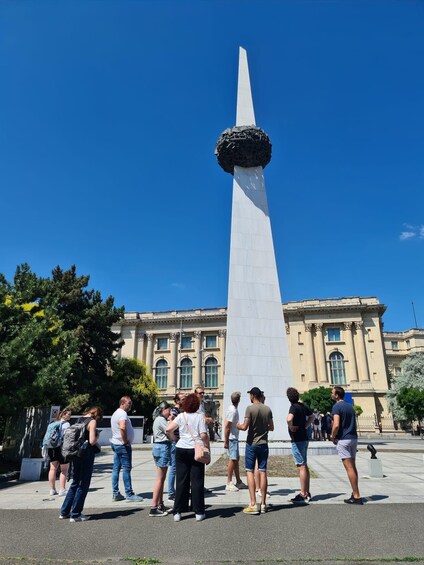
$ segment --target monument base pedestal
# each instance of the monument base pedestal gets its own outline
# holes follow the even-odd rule
[[[368,465],[369,477],[374,478],[382,478],[384,477],[383,473],[382,464],[381,460],[377,459],[371,459],[369,460],[368,461]]]

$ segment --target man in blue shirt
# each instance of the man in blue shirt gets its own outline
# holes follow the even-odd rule
[[[332,390],[332,399],[336,401],[332,409],[333,421],[331,439],[336,446],[338,453],[347,473],[352,489],[351,497],[343,501],[348,504],[363,504],[359,491],[358,482],[358,474],[356,466],[356,457],[358,437],[356,427],[356,419],[354,410],[352,405],[344,401],[345,392],[343,388],[339,386],[335,386]]]

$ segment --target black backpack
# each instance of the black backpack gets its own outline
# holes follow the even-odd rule
[[[92,420],[91,416],[80,420],[66,429],[63,434],[63,442],[61,448],[62,456],[66,464],[78,456],[81,448],[86,438],[86,426]]]

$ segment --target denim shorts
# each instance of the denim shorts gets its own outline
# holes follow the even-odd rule
[[[229,439],[229,447],[227,450],[227,454],[230,460],[239,460],[239,443],[238,439]]]
[[[304,465],[307,465],[307,453],[309,441],[300,441],[298,442],[292,442],[291,446],[292,448],[292,452],[296,466]]]
[[[170,466],[171,462],[171,442],[165,442],[161,443],[154,443],[153,446],[152,451],[155,464],[158,467],[164,468]]]
[[[258,463],[258,467],[259,471],[266,471],[267,467],[267,463],[269,451],[267,444],[253,445],[246,444],[245,451],[245,470],[253,472],[255,468],[256,460]]]
[[[351,458],[356,458],[357,448],[357,443],[358,443],[357,439],[347,439],[345,440],[338,440],[336,446],[338,454],[341,460]]]

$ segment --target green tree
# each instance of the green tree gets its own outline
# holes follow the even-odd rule
[[[361,406],[356,404],[354,404],[353,407],[355,414],[356,418],[358,418],[363,412],[363,410]]]
[[[103,300],[99,292],[88,288],[89,276],[77,276],[75,265],[65,272],[59,266],[53,270],[51,278],[40,278],[30,270],[29,266],[25,264],[17,268],[12,284],[0,274],[0,412],[10,414],[25,407],[72,403],[77,404],[84,398],[91,402],[107,377],[111,363],[122,345],[118,335],[111,332],[111,327],[123,314],[123,308],[116,308],[112,297]]]
[[[320,386],[320,387],[312,389],[301,394],[301,401],[314,411],[315,407],[319,412],[324,414],[331,411],[334,404],[334,402],[331,397],[331,388]]]
[[[407,422],[409,419],[404,407],[399,404],[398,399],[398,395],[401,390],[405,388],[414,389],[421,391],[424,390],[424,353],[419,352],[409,355],[401,364],[401,374],[395,378],[391,389],[387,392],[388,407],[394,418],[399,422]]]
[[[416,420],[421,424],[421,422],[424,418],[424,391],[413,387],[412,388],[402,387],[398,393],[397,398],[398,405],[403,409],[408,420],[412,422]]]
[[[133,411],[139,415],[143,415],[147,418],[151,419],[154,408],[160,403],[160,399],[157,386],[148,370],[145,364],[135,359],[124,359],[115,359],[112,363],[110,372],[102,387],[98,392],[98,400],[107,412],[111,413],[117,408],[117,404],[120,398],[125,395],[131,396],[133,403]]]

